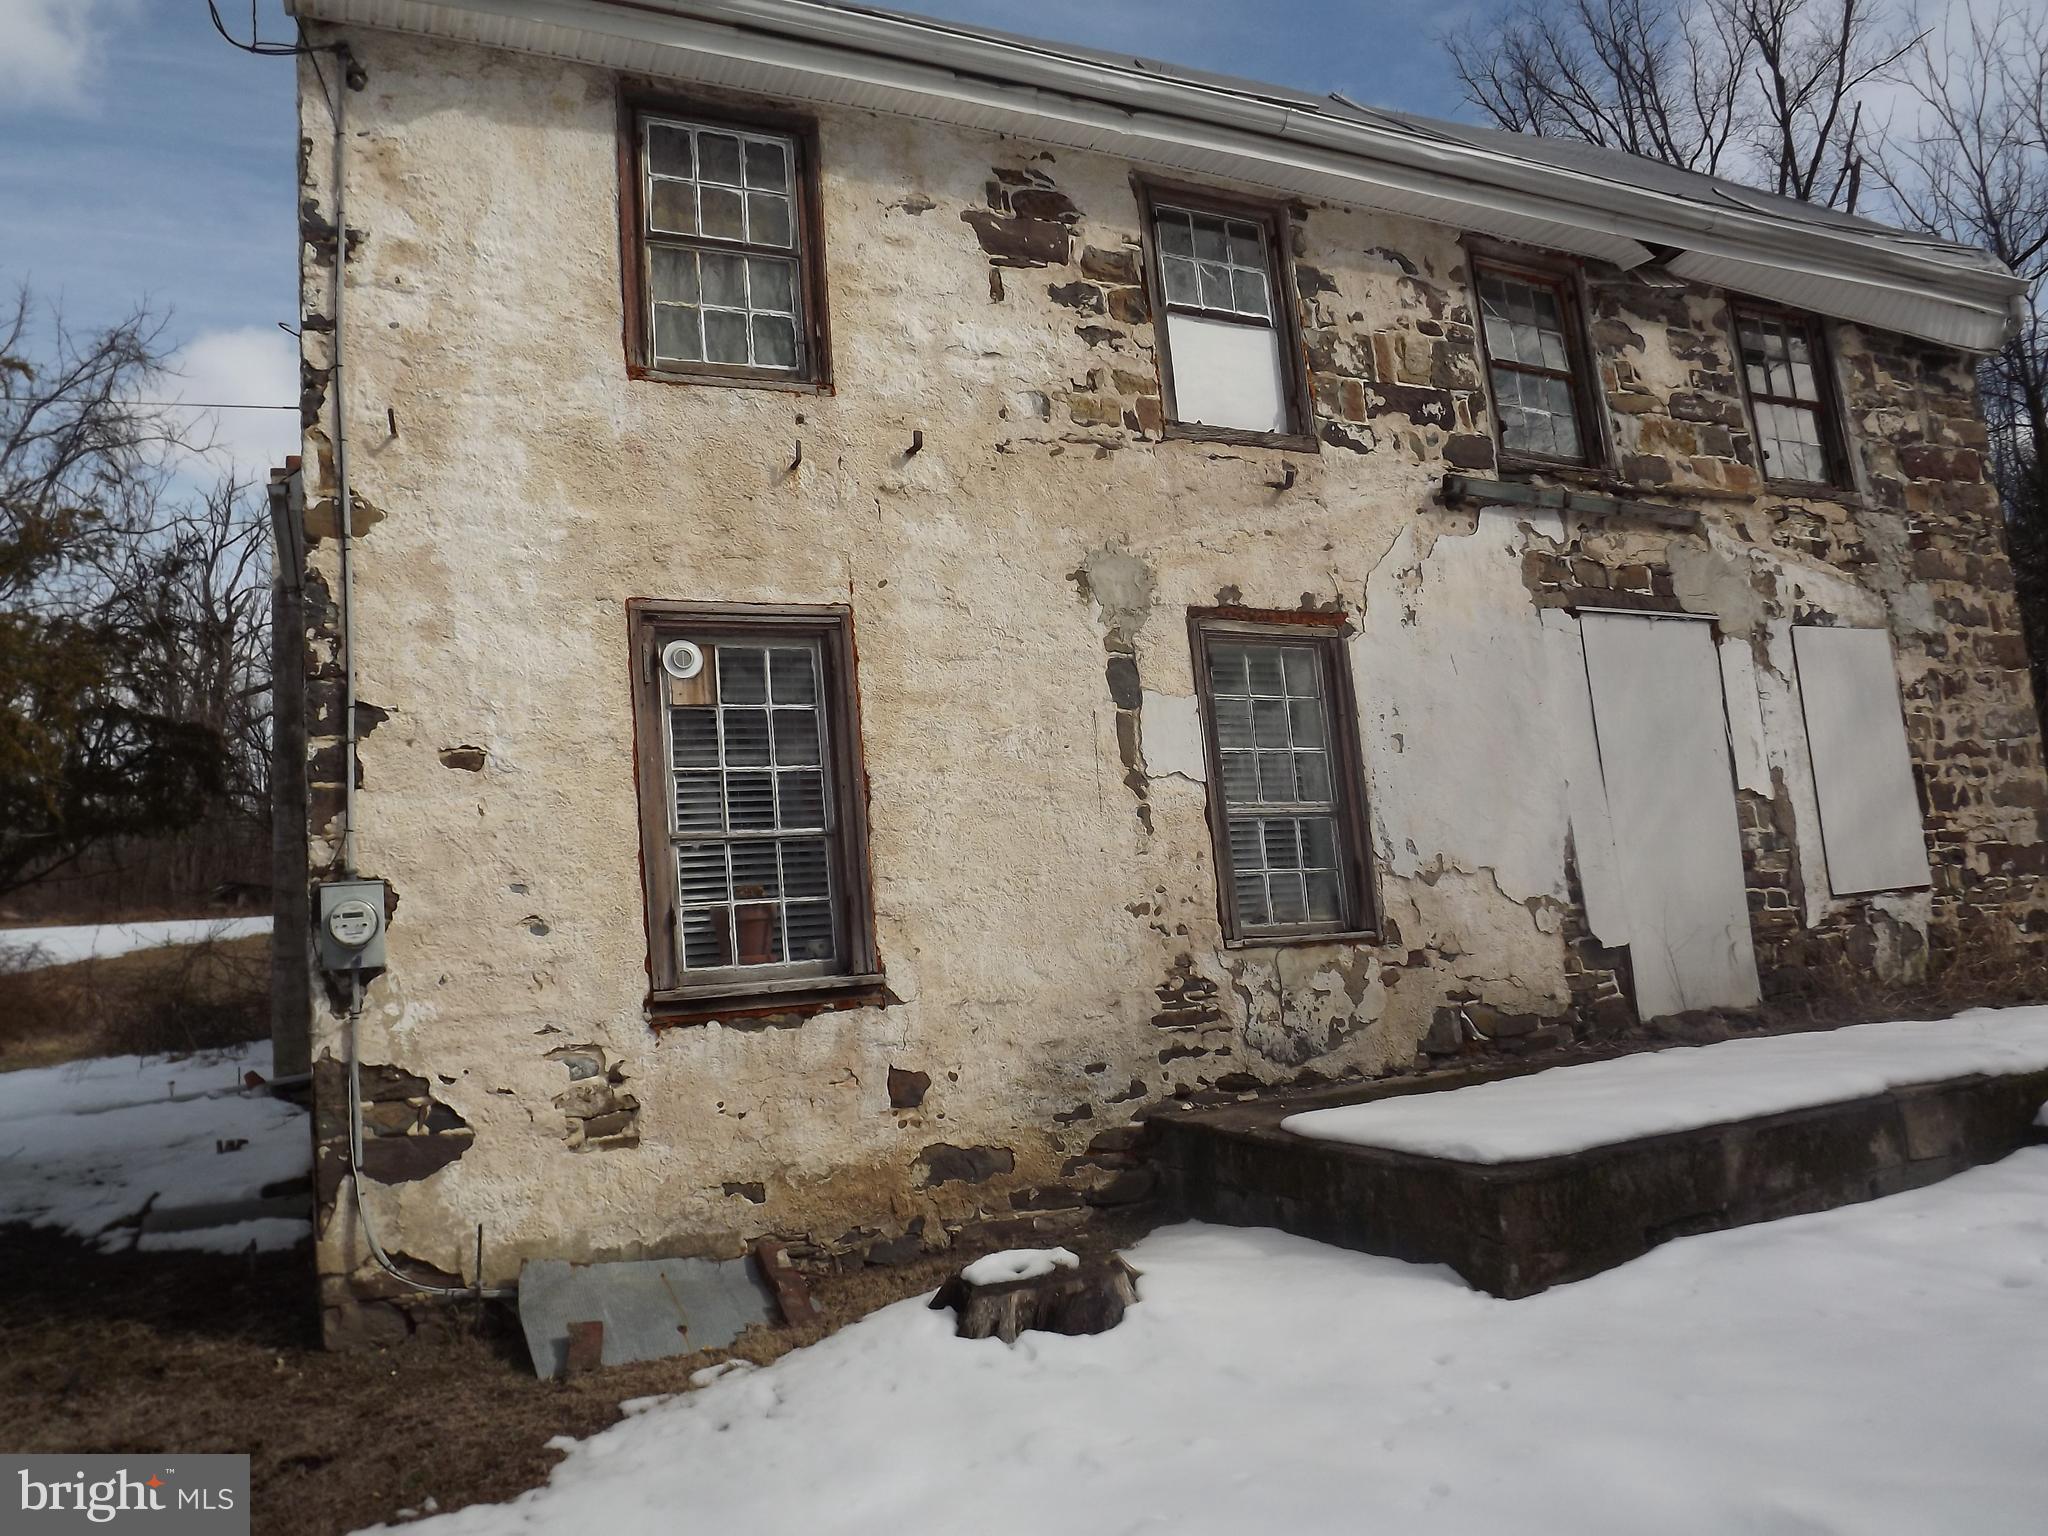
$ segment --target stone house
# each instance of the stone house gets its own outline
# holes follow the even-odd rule
[[[361,992],[303,952],[309,909],[283,911],[278,1028],[314,1071],[322,1302],[335,1341],[401,1330],[415,1285],[502,1287],[527,1259],[736,1254],[772,1234],[801,1259],[899,1259],[974,1224],[1046,1232],[1147,1190],[1126,1126],[1162,1101],[1403,1073],[1452,1056],[1677,1037],[1692,1023],[1848,1017],[1881,989],[2008,977],[2044,922],[2043,761],[1970,362],[2000,340],[2020,285],[1990,257],[1624,157],[819,0],[291,0],[317,52],[300,58],[305,456],[286,509],[282,709],[294,750],[279,891],[353,874],[389,881],[387,952]]]

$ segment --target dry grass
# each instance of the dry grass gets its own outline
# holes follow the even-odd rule
[[[445,1339],[422,1338],[390,1350],[328,1355],[319,1349],[309,1250],[241,1258],[193,1254],[102,1254],[48,1230],[0,1228],[0,1406],[11,1452],[229,1452],[251,1454],[254,1529],[266,1536],[341,1536],[434,1498],[441,1510],[504,1500],[544,1481],[560,1456],[546,1446],[554,1435],[588,1436],[618,1420],[621,1400],[687,1390],[692,1371],[733,1356],[764,1363],[891,1302],[932,1289],[972,1253],[931,1256],[900,1267],[856,1270],[817,1283],[825,1318],[804,1328],[754,1328],[731,1349],[616,1368],[568,1382],[536,1381],[509,1311],[466,1312]],[[1101,1231],[1092,1243],[1128,1243],[1143,1230],[1136,1224]]]
[[[139,1054],[181,1054],[262,1038],[268,1034],[269,939],[257,936],[237,940],[141,950],[119,956],[22,971],[0,970],[0,1071],[57,1064],[87,1057]]]

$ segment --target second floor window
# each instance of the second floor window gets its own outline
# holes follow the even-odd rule
[[[1735,322],[1764,474],[1769,481],[1826,486],[1839,480],[1836,430],[1824,371],[1822,343],[1815,326],[1804,316],[1736,309]]]
[[[1597,438],[1588,407],[1585,364],[1569,289],[1560,278],[1480,266],[1476,273],[1484,345],[1503,458],[1578,465],[1591,462]]]
[[[635,118],[637,175],[630,190],[633,243],[634,345],[639,366],[656,375],[747,383],[815,383],[823,379],[822,284],[809,183],[810,146],[804,133],[643,111]]]
[[[1184,203],[1163,192],[1150,207],[1150,240],[1169,415],[1177,427],[1207,434],[1300,435],[1309,430],[1294,359],[1296,348],[1276,244],[1285,221],[1274,211],[1249,205]]]

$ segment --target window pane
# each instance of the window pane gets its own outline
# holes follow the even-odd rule
[[[1285,701],[1278,699],[1260,699],[1252,702],[1253,738],[1256,745],[1263,747],[1287,747],[1290,743],[1289,711]]]
[[[693,305],[699,302],[696,254],[690,250],[667,246],[651,246],[650,261],[652,296],[658,302]]]
[[[1337,867],[1335,822],[1332,818],[1310,817],[1301,821],[1304,866],[1319,869],[1333,869]]]
[[[727,766],[766,766],[770,760],[768,710],[755,708],[741,709],[728,708],[724,712],[724,760]]]
[[[1296,799],[1304,803],[1328,803],[1332,798],[1332,788],[1328,757],[1322,752],[1300,752],[1295,754]]]
[[[1318,700],[1296,698],[1289,703],[1291,738],[1296,746],[1317,747],[1324,745],[1322,711]]]
[[[1195,255],[1203,261],[1224,262],[1228,261],[1228,244],[1223,221],[1209,216],[1195,215],[1192,219]]]
[[[678,848],[679,894],[681,903],[686,906],[727,902],[731,894],[727,871],[726,849],[723,844],[683,844]]]
[[[793,902],[786,907],[788,958],[793,961],[818,961],[836,958],[836,946],[830,905],[824,902]]]
[[[699,132],[698,145],[702,180],[730,186],[742,185],[740,140],[736,137],[725,133]]]
[[[677,708],[670,711],[672,751],[672,761],[676,767],[717,767],[718,760],[716,709],[706,708]]]
[[[1249,692],[1247,678],[1248,657],[1246,647],[1220,644],[1209,648],[1209,668],[1211,690],[1218,695],[1244,696]]]
[[[706,252],[701,256],[704,302],[710,305],[744,309],[747,303],[746,258],[724,253]]]
[[[720,907],[706,910],[686,911],[682,914],[683,946],[683,961],[686,969],[697,970],[717,968],[731,964],[729,908]]]
[[[752,317],[753,361],[757,366],[790,369],[796,365],[796,339],[793,321],[787,315],[757,314]]]
[[[1309,872],[1305,875],[1307,920],[1314,922],[1336,922],[1342,920],[1341,888],[1339,878],[1334,871],[1319,870]]]
[[[1300,861],[1294,820],[1289,819],[1272,819],[1261,822],[1260,827],[1266,867],[1277,870],[1298,868]]]
[[[1178,304],[1197,305],[1201,302],[1199,270],[1190,259],[1168,255],[1162,257],[1162,274],[1169,303]]]
[[[691,179],[694,175],[694,159],[691,147],[691,136],[687,129],[661,124],[650,123],[647,128],[649,169],[657,175]]]
[[[701,190],[702,233],[707,236],[736,240],[745,239],[744,212],[744,193],[706,185]]]
[[[1264,868],[1264,848],[1260,822],[1254,819],[1232,819],[1228,831],[1232,866],[1240,872]]]
[[[787,829],[814,829],[824,827],[824,790],[822,773],[814,770],[800,770],[777,775],[780,785],[780,827]]]
[[[784,196],[751,192],[747,198],[749,239],[754,243],[786,247],[793,242],[793,220],[790,200]]]
[[[1222,756],[1225,798],[1229,804],[1256,804],[1260,799],[1255,755],[1249,752],[1224,752]]]
[[[1307,915],[1303,878],[1298,872],[1268,875],[1271,909],[1271,921],[1275,923],[1297,923],[1307,921]]]
[[[657,361],[699,361],[702,357],[699,310],[658,303],[654,308],[655,336],[654,350]]]
[[[766,772],[731,772],[726,777],[726,794],[730,828],[735,831],[752,830],[771,830],[774,826],[773,774]]]
[[[769,653],[774,702],[780,705],[814,703],[817,697],[815,672],[812,653],[807,650],[780,648]]]
[[[1264,696],[1284,696],[1286,691],[1283,665],[1279,649],[1271,646],[1247,648],[1246,661],[1250,693]]]
[[[1156,228],[1161,252],[1168,255],[1191,256],[1194,250],[1189,216],[1177,210],[1162,210],[1158,216]]]
[[[827,844],[822,840],[791,840],[781,843],[782,869],[785,892],[792,898],[825,896],[828,892],[828,863]]]
[[[750,258],[747,263],[749,278],[749,301],[754,310],[793,314],[795,310],[795,266],[790,262],[764,258]]]
[[[1229,311],[1233,305],[1230,269],[1225,266],[1203,262],[1199,266],[1202,298],[1201,302],[1205,307]]]
[[[649,197],[649,227],[653,230],[666,233],[691,234],[696,232],[696,187],[686,182],[655,180],[651,185]]]
[[[682,833],[718,832],[724,828],[721,806],[719,777],[715,774],[686,773],[677,775],[675,782],[675,830]]]
[[[1271,751],[1258,753],[1261,791],[1260,799],[1266,803],[1290,804],[1296,799],[1293,753],[1285,751]]]
[[[1257,226],[1248,223],[1232,222],[1229,227],[1229,248],[1231,263],[1239,267],[1263,270],[1265,263],[1263,244]]]
[[[734,844],[731,849],[732,883],[735,897],[741,900],[776,897],[781,895],[778,851],[774,842],[754,841]]]
[[[1266,277],[1263,271],[1251,271],[1240,269],[1233,272],[1234,307],[1240,312],[1265,317],[1270,315]]]
[[[1237,911],[1240,922],[1249,926],[1269,925],[1273,921],[1266,893],[1265,879],[1261,874],[1238,872],[1234,878]]]
[[[1304,647],[1289,647],[1281,652],[1287,694],[1297,698],[1314,698],[1320,696],[1314,652]]]
[[[761,965],[778,963],[783,957],[779,906],[764,903],[737,906],[734,910],[734,929],[737,953],[736,962],[741,965]]]
[[[774,712],[774,744],[775,760],[778,766],[812,766],[820,763],[820,745],[817,713],[810,709],[779,709]]]
[[[747,319],[745,314],[719,310],[704,312],[706,361],[743,365],[750,362]]]
[[[1239,750],[1251,747],[1254,741],[1252,719],[1253,704],[1244,698],[1216,697],[1213,712],[1219,748],[1225,750]]]
[[[759,140],[748,140],[745,146],[745,177],[747,186],[774,191],[783,191],[789,188],[785,147],[781,143]]]
[[[755,648],[720,645],[717,649],[721,703],[762,703],[767,701],[765,652]]]

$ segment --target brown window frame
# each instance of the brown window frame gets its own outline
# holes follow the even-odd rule
[[[1854,487],[1845,418],[1837,383],[1832,342],[1820,315],[1763,301],[1730,298],[1728,305],[1728,325],[1733,365],[1749,422],[1756,467],[1768,487],[1785,490],[1839,492]],[[1797,330],[1807,342],[1818,400],[1757,393],[1750,385],[1740,329],[1745,317]],[[1764,450],[1757,406],[1760,402],[1813,411],[1828,477],[1817,482],[1772,475]]]
[[[1218,910],[1225,945],[1235,948],[1373,940],[1378,930],[1378,912],[1370,851],[1368,807],[1357,705],[1346,643],[1353,630],[1342,614],[1272,612],[1239,608],[1189,609],[1190,643],[1208,779],[1207,810],[1217,877]],[[1229,833],[1230,807],[1225,797],[1222,759],[1210,673],[1211,641],[1235,638],[1273,644],[1306,645],[1317,652],[1331,771],[1344,911],[1336,922],[1249,926],[1240,919]]]
[[[867,813],[867,784],[862,756],[851,608],[844,605],[781,606],[633,599],[627,605],[632,681],[635,762],[650,985],[648,1004],[655,1013],[708,1018],[707,1005],[726,1003],[748,1011],[834,1005],[849,994],[879,992],[885,982],[875,943]],[[770,643],[779,638],[816,646],[821,661],[820,700],[826,739],[823,757],[834,821],[829,835],[837,963],[830,973],[794,974],[804,962],[785,963],[774,975],[749,975],[736,966],[691,982],[681,962],[678,877],[671,817],[674,792],[668,758],[668,706],[659,653],[673,639],[718,639]]]
[[[829,394],[832,387],[830,333],[817,121],[810,115],[711,96],[679,96],[629,87],[619,93],[618,158],[624,348],[628,376],[632,379]],[[648,291],[649,235],[643,195],[642,125],[647,118],[671,118],[789,139],[793,156],[791,180],[796,227],[794,249],[776,251],[734,242],[719,247],[739,253],[774,254],[795,258],[798,271],[801,365],[794,371],[715,363],[654,365]],[[676,242],[703,248],[695,238]]]
[[[1241,196],[1186,184],[1135,175],[1133,181],[1141,221],[1142,265],[1157,357],[1165,438],[1271,447],[1310,453],[1321,451],[1308,382],[1291,242],[1292,216],[1286,203]],[[1161,205],[1260,225],[1265,239],[1274,312],[1270,321],[1279,349],[1288,426],[1278,433],[1178,421],[1167,317],[1168,307],[1157,236],[1157,211]]]
[[[1472,298],[1472,315],[1498,463],[1503,470],[1605,469],[1612,459],[1579,285],[1580,271],[1574,264],[1545,262],[1522,255],[1503,255],[1476,248],[1468,250],[1468,275]],[[1568,369],[1562,372],[1493,358],[1486,336],[1480,296],[1480,281],[1489,274],[1523,285],[1549,289],[1557,301],[1567,352]],[[1549,455],[1509,446],[1494,382],[1494,367],[1566,381],[1571,390],[1581,449],[1578,458]]]

